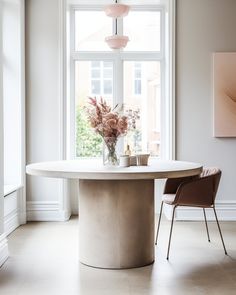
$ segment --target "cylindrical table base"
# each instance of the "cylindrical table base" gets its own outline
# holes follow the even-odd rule
[[[80,262],[93,267],[117,269],[139,267],[151,264],[154,260],[154,180],[79,180],[79,187],[79,252]]]

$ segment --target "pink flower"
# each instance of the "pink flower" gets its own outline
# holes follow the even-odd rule
[[[89,103],[94,106],[98,105],[97,104],[96,96],[95,98],[93,98],[89,97],[90,102]]]
[[[87,107],[88,120],[89,120],[92,128],[99,134],[104,138],[109,138],[116,142],[118,137],[127,133],[128,125],[128,120],[127,116],[122,115],[118,113],[116,106],[111,112],[111,107],[107,105],[106,101],[102,97],[99,103],[96,98],[89,97],[89,103],[91,107]]]
[[[126,133],[128,126],[128,124],[127,117],[123,116],[123,117],[119,119],[117,126],[118,131],[122,134]]]
[[[117,120],[115,119],[110,119],[108,120],[107,120],[105,124],[107,124],[105,125],[112,129],[116,129],[117,125]]]
[[[106,120],[113,119],[117,119],[118,118],[118,114],[117,113],[109,112],[105,114],[104,114],[103,118]]]

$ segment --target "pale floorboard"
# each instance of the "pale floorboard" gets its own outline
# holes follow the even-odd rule
[[[167,247],[170,221],[163,221],[160,233],[159,244],[156,248],[156,262],[150,266],[136,269],[124,270],[107,270],[97,269],[81,265],[78,261],[78,231],[77,218],[73,218],[68,222],[32,222],[20,227],[9,236],[9,243],[10,257],[0,270],[0,295],[73,295],[77,294],[88,295],[144,295],[148,294],[167,295],[187,295],[194,294],[199,295],[203,294],[214,295],[236,295],[236,222],[221,222],[222,229],[229,256],[225,256],[215,223],[210,222],[209,226],[212,243],[208,243],[204,223],[200,222],[175,222],[174,227],[172,245],[169,262],[165,259]]]

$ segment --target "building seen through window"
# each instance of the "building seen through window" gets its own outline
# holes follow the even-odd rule
[[[141,85],[142,79],[141,73],[142,75],[141,63],[136,62],[134,65],[134,94],[137,95],[141,95],[141,91],[142,83]]]
[[[112,62],[111,62],[92,61],[91,64],[91,94],[97,96],[95,95],[106,96],[111,96],[112,94],[112,90],[113,70],[113,66]]]

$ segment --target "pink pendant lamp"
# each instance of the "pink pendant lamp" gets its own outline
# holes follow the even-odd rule
[[[106,6],[104,10],[107,16],[114,18],[123,17],[124,17],[128,14],[130,7],[127,5],[122,4],[118,4],[116,0],[116,3],[111,5]]]
[[[118,35],[117,32],[117,18],[119,17],[123,17],[127,15],[129,11],[130,7],[127,5],[122,4],[118,4],[116,0],[115,4],[110,5],[106,6],[104,10],[107,16],[114,18],[115,18],[115,35],[109,36],[105,38],[105,40],[110,48],[113,49],[120,49],[126,47],[127,43],[129,40],[128,36]]]

